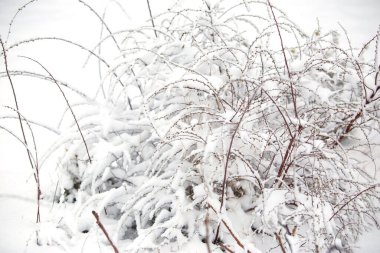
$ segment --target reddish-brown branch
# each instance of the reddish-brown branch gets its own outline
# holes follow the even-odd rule
[[[363,111],[361,108],[350,121],[351,122],[348,122],[347,126],[339,137],[335,144],[342,141],[348,133],[349,133],[354,129],[354,125],[357,120],[362,116],[363,116]],[[365,105],[367,105],[371,103],[377,99],[373,99],[376,95],[380,88],[377,84],[377,80],[380,70],[380,64],[379,66],[379,70],[376,72],[375,77],[375,89],[369,98],[368,99],[366,94],[365,98],[366,97]],[[365,84],[363,88],[365,91],[366,89]],[[359,68],[360,70],[360,65]]]
[[[235,252],[222,243],[218,243],[218,245],[226,251],[230,253],[234,253]]]
[[[346,206],[352,201],[365,192],[370,190],[372,189],[380,186],[380,184],[375,184],[377,185],[373,185],[363,190],[358,193],[345,203],[336,211],[333,214],[329,219],[330,222],[332,218],[336,215]]]
[[[99,218],[99,216],[96,211],[93,210],[92,213],[94,216],[96,220],[96,222],[99,227],[102,231],[103,233],[106,237],[108,241],[112,247],[115,253],[119,253],[118,249],[117,248],[112,241],[108,234],[108,233],[105,228],[101,222]]]
[[[282,252],[285,253],[286,253],[286,251],[282,242],[282,240],[278,233],[275,233],[275,236],[278,242]]]
[[[285,66],[285,67],[287,71],[290,84],[290,87],[292,99],[294,110],[294,114],[297,119],[298,117],[296,95],[294,89],[294,85],[288,62],[285,51],[285,49],[280,29],[276,16],[274,12],[273,7],[269,0],[267,0],[269,6],[276,26],[280,41],[281,45],[281,50],[284,58]],[[291,137],[291,139],[287,148],[283,159],[278,172],[277,177],[278,178],[285,176],[286,172],[287,172],[286,165],[287,161],[290,156],[293,149],[297,134],[292,134],[290,130],[289,130]],[[298,131],[302,131],[302,127],[299,127]]]
[[[361,49],[358,55],[358,57],[362,55],[362,54],[365,50],[366,49],[367,49],[370,44],[379,36],[377,34],[375,35],[365,44],[364,45]]]
[[[243,244],[233,232],[227,223],[222,219],[221,220],[221,224],[222,222],[224,226],[225,226],[229,233],[238,245],[240,247],[243,249],[245,249],[244,245]],[[208,204],[211,209],[217,214],[218,213],[214,207],[210,204]],[[220,224],[218,225],[218,229],[217,233],[219,232]],[[252,252],[248,250],[247,252],[250,253]],[[214,243],[216,243],[216,240],[214,240]],[[217,239],[216,237],[215,239]]]
[[[293,102],[295,117],[298,118],[297,107],[296,98],[294,90],[294,85],[292,79],[290,70],[287,59],[285,51],[285,49],[281,33],[280,28],[278,23],[272,6],[269,0],[267,0],[269,6],[271,10],[275,23],[278,33],[281,45],[281,48],[285,63],[286,71],[287,69],[290,85],[291,93]]]
[[[21,116],[18,104],[18,102],[15,90],[11,76],[9,72],[8,66],[7,55],[3,41],[0,38],[0,43],[2,48],[4,60],[5,67],[7,76],[10,83],[16,108],[17,113],[19,121],[19,125],[20,125],[24,143],[26,148],[28,145],[26,137],[24,128],[22,123]],[[33,166],[31,151],[27,148],[26,149],[26,150],[31,167],[33,171],[35,180],[37,185],[37,208],[36,223],[40,223],[40,202],[41,194],[40,185],[39,170],[37,162]]]
[[[341,142],[348,133],[351,132],[354,126],[354,124],[362,115],[362,110],[361,110],[359,111],[358,111],[354,117],[348,124],[344,131],[340,136],[338,139],[338,142]]]
[[[210,253],[212,252],[210,244],[209,228],[209,214],[208,212],[206,213],[205,222],[204,221],[206,228],[206,238],[207,252]]]
[[[244,249],[244,245],[242,243],[232,231],[231,229],[223,219],[222,222],[230,234],[236,242],[238,245],[239,246],[243,249]],[[250,252],[249,250],[248,252]]]
[[[245,108],[243,113],[237,124],[237,125],[231,137],[225,163],[224,170],[224,175],[222,188],[222,192],[221,203],[219,212],[221,212],[223,208],[224,204],[226,187],[227,183],[227,180],[228,166],[231,154],[233,142],[237,133],[241,123],[249,107],[252,100],[253,99],[250,99],[247,104],[246,108]],[[216,242],[219,236],[220,224],[218,226],[214,240],[214,242]]]
[[[278,172],[277,177],[278,178],[280,178],[283,173],[284,170],[286,165],[287,160],[290,155],[293,148],[292,148],[294,144],[296,137],[296,135],[294,135],[291,139],[287,147],[287,149],[286,151]]]
[[[229,160],[231,155],[232,147],[235,137],[246,113],[248,110],[252,100],[251,98],[247,103],[246,107],[243,112],[231,137],[225,163],[224,170],[224,175],[222,189],[222,196],[220,208],[220,212],[221,212],[224,205],[225,194],[227,182],[227,176]]]
[[[41,63],[36,60],[29,57],[26,57],[24,56],[22,57],[30,60],[36,63],[46,71],[50,77],[54,82],[60,91],[67,105],[68,106],[73,117],[77,127],[80,134],[86,150],[88,157],[89,162],[92,163],[91,157],[90,156],[88,147],[83,134],[79,125],[78,121],[74,112],[65,94],[55,78],[53,76]]]
[[[231,137],[230,144],[229,142],[229,147],[226,158],[224,169],[224,175],[222,189],[222,196],[220,208],[220,212],[221,212],[224,205],[225,194],[227,182],[227,178],[228,166],[233,144],[234,139],[239,127],[241,121],[239,121],[239,122]]]
[[[8,66],[7,55],[3,41],[0,38],[0,45],[1,43],[4,59],[4,61],[6,73],[11,86],[12,91],[15,104],[18,116],[19,121],[19,125],[20,125],[23,138],[24,142],[26,146],[28,145],[27,142],[25,133],[21,118],[18,102],[15,90],[12,79],[9,72]],[[30,152],[27,148],[26,150],[28,154],[29,161],[31,165],[32,169],[34,169],[34,167],[31,156]]]
[[[277,178],[276,183],[279,178],[280,178],[283,180],[288,172],[289,169],[292,163],[293,162],[288,163],[288,166],[286,166],[288,160],[291,155],[292,152],[295,147],[295,143],[294,145],[297,135],[295,134],[294,134],[291,139],[286,151],[285,155],[280,166],[280,168],[277,175]],[[298,135],[301,135],[300,134],[303,129],[303,127],[301,126],[299,126],[298,131]],[[279,187],[281,187],[282,183],[280,180]]]
[[[266,90],[262,89],[262,90],[268,97],[273,103],[277,109],[283,119],[283,120],[288,131],[291,137],[293,137],[293,134],[291,130],[288,122],[285,117],[285,116],[278,105],[277,104],[275,100],[270,95]]]
[[[153,18],[151,9],[149,0],[147,0],[147,3],[150,16],[152,25],[156,39],[158,37],[157,32],[155,26],[154,20]]]

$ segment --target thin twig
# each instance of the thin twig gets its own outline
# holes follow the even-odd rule
[[[242,122],[245,115],[249,107],[252,100],[251,98],[248,102],[246,107],[243,112],[241,117],[238,122],[236,127],[231,137],[225,163],[224,168],[224,173],[222,189],[221,203],[220,207],[219,212],[222,212],[223,206],[224,206],[225,194],[227,183],[227,178],[228,166],[231,154],[233,143],[236,135]],[[220,222],[219,224],[215,235],[214,242],[214,243],[218,240],[220,227]]]
[[[92,213],[94,216],[96,220],[96,222],[99,227],[102,231],[103,233],[106,237],[108,241],[112,247],[115,253],[119,253],[118,249],[117,248],[112,241],[107,232],[105,228],[101,222],[99,218],[99,216],[96,211],[93,210]]]
[[[5,67],[8,79],[10,83],[12,90],[14,100],[21,130],[25,147],[29,147],[27,141],[24,129],[18,104],[18,102],[15,90],[12,79],[10,75],[8,67],[7,56],[4,44],[2,40],[0,38],[0,43],[2,47],[3,54]],[[34,174],[34,176],[37,186],[37,208],[36,223],[40,223],[40,204],[41,192],[40,185],[39,170],[37,161],[33,166],[32,157],[32,155],[29,149],[30,148],[26,148],[26,150],[32,170]]]
[[[80,127],[76,117],[65,94],[55,78],[53,76],[41,63],[34,59],[29,57],[23,56],[20,57],[28,59],[36,63],[40,66],[47,72],[50,77],[54,82],[59,89],[65,100],[70,110],[76,124],[79,132],[83,141],[88,157],[89,162],[92,163],[91,157],[90,156],[88,147],[83,134]]]
[[[354,123],[362,116],[362,110],[358,111],[351,121],[348,124],[343,133],[339,136],[338,140],[339,144],[349,132],[350,133],[354,127]]]
[[[28,146],[25,133],[22,121],[18,104],[18,102],[14,86],[10,74],[8,67],[7,55],[3,41],[0,38],[0,43],[2,47],[3,54],[5,67],[7,76],[11,86],[14,100],[18,116],[19,122],[19,124],[21,128],[21,130],[25,145]],[[33,165],[30,152],[27,149],[28,157],[32,168],[34,171],[34,165]]]
[[[32,4],[32,3],[38,1],[36,0],[30,0],[30,1],[24,4],[23,6],[19,7],[17,11],[14,15],[9,24],[9,26],[7,36],[5,42],[6,45],[8,41],[9,41],[9,39],[11,32],[12,26],[16,18],[20,13],[22,11],[29,5]]]
[[[230,253],[234,253],[235,252],[222,243],[218,242],[220,243],[217,243],[221,248]]]
[[[247,103],[246,107],[243,112],[241,116],[241,117],[237,123],[237,125],[231,137],[225,163],[224,170],[224,175],[222,189],[222,196],[220,208],[220,212],[221,212],[224,205],[225,194],[227,182],[227,174],[228,166],[231,154],[233,143],[236,135],[242,122],[245,115],[248,110],[252,100],[252,97]]]
[[[298,118],[297,107],[296,98],[294,90],[294,85],[292,79],[290,70],[287,59],[284,46],[282,37],[279,25],[277,21],[276,17],[274,13],[273,7],[270,2],[271,1],[267,0],[269,6],[271,10],[275,23],[278,33],[281,45],[281,50],[284,58],[285,64],[286,69],[288,74],[290,85],[291,93],[293,102],[295,117]]]
[[[209,253],[213,252],[211,250],[209,234],[209,212],[206,213],[205,221],[204,224],[205,222],[206,232],[206,238],[207,252]]]
[[[282,253],[286,253],[286,251],[282,242],[282,240],[278,233],[275,233],[275,236],[278,242],[281,249]]]
[[[219,224],[218,229],[220,226],[220,224],[223,223],[224,227],[225,226],[229,233],[235,241],[240,248],[245,249],[244,245],[243,244],[239,239],[234,233],[228,224],[222,219],[221,218],[221,223],[220,223]],[[217,214],[218,214],[217,210],[209,203],[208,202],[208,206]],[[218,244],[216,239],[215,237],[214,242],[216,244]],[[245,252],[251,253],[253,253],[249,250],[248,250]]]
[[[105,28],[106,28],[115,44],[118,50],[121,51],[121,49],[117,41],[113,35],[115,33],[113,33],[105,22],[103,18],[88,4],[85,2],[81,0],[78,0],[78,2],[79,2],[86,6],[91,12],[95,14]]]
[[[329,219],[330,222],[331,220],[331,219],[337,215],[340,211],[352,201],[365,192],[370,190],[372,189],[380,186],[380,184],[375,184],[377,185],[373,185],[365,189],[358,193],[345,203],[336,211],[333,214]]]
[[[149,0],[147,0],[147,3],[148,7],[151,20],[152,25],[155,35],[156,38],[158,38],[157,32],[155,27],[154,20],[153,18],[151,9]]]

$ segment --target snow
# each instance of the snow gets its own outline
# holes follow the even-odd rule
[[[25,152],[13,139],[4,133],[0,133],[0,224],[0,252],[111,252],[111,248],[106,245],[103,234],[97,230],[74,240],[70,240],[70,235],[63,229],[57,227],[57,223],[49,214],[52,210],[63,209],[69,212],[74,210],[73,206],[52,206],[51,200],[43,200],[41,214],[43,222],[38,226],[34,223],[36,210],[35,197],[35,186]],[[332,24],[337,28],[336,21],[340,21],[352,36],[353,47],[359,47],[376,31],[379,21],[377,11],[380,7],[378,0],[354,1],[341,0],[329,1],[294,0],[288,1],[272,1],[272,4],[280,6],[298,23],[305,26],[310,34],[316,26],[315,19],[318,15],[321,26],[326,30]],[[78,3],[60,0],[48,1],[42,0],[25,9],[16,21],[11,37],[12,41],[24,38],[47,35],[62,36],[89,45],[98,40],[99,26],[94,26],[92,22],[97,22],[93,15],[80,9]],[[99,78],[93,75],[93,72],[82,68],[85,58],[72,59],[72,55],[67,54],[66,49],[57,43],[53,46],[46,44],[33,44],[32,49],[26,47],[18,50],[20,54],[31,55],[41,60],[58,79],[67,80],[83,91],[89,91],[88,94],[95,94]],[[22,112],[36,121],[44,122],[47,118],[51,122],[58,122],[65,105],[56,88],[39,82],[25,84],[17,79],[17,89]],[[131,19],[139,21],[149,18],[146,12],[145,1],[139,3],[127,1],[125,5],[128,16],[120,20],[120,11],[116,7],[110,10],[116,15],[108,14],[110,22],[115,27],[128,24],[133,25]],[[1,0],[0,5],[0,33],[4,39],[7,30],[7,25],[13,14],[25,1]],[[361,238],[356,252],[376,253],[380,247],[379,241],[380,231],[374,230]],[[94,181],[99,174],[104,182],[111,173],[109,167],[105,172],[101,171],[102,163],[107,164],[108,147],[102,144],[97,151],[103,155],[104,160],[87,169],[89,173],[95,171]],[[102,107],[101,117],[102,123],[102,137],[118,129],[118,125],[111,112]],[[273,209],[285,199],[285,193],[280,191],[268,194],[270,206],[264,206],[265,219],[275,220]],[[36,129],[38,146],[41,153],[49,147],[56,136]],[[7,80],[3,78],[0,82],[0,103],[13,105]],[[96,225],[93,216],[81,217],[77,228],[67,220],[69,229],[88,230]],[[195,240],[184,244],[179,252],[207,252],[205,245]],[[50,173],[42,180],[45,188],[56,182],[55,164],[49,163],[43,166]],[[215,150],[221,141],[222,131],[219,135],[209,136],[205,150],[208,155]],[[330,89],[315,85],[315,89],[310,87],[320,98],[323,102],[328,103],[332,93]],[[182,57],[170,59],[174,63],[190,63],[192,52],[190,48]],[[194,198],[204,199],[205,195],[205,186],[201,184],[194,188]],[[110,202],[124,193],[123,187],[111,192],[103,201]],[[207,79],[215,89],[220,89],[223,81],[207,75]],[[161,1],[152,1],[152,7],[157,13],[166,7]],[[63,188],[71,188],[73,182],[60,176],[60,183]],[[130,145],[136,145],[140,141],[138,136],[130,136],[125,133],[123,139],[130,138]],[[290,66],[293,71],[302,71],[304,66],[302,60]],[[166,54],[174,54],[184,45],[178,44],[169,48]],[[18,59],[9,63],[14,68],[25,65],[25,61]],[[143,155],[144,159],[153,155],[154,149],[148,145]],[[41,239],[42,246],[33,245],[36,228]],[[232,78],[239,78],[242,74],[238,68],[231,68]],[[171,216],[165,209],[156,219],[163,221]],[[229,122],[235,111],[227,110],[223,116]],[[107,1],[98,1],[93,3],[97,9],[102,9]],[[174,82],[182,77],[183,73],[177,72],[169,82]],[[274,97],[278,94],[274,86],[268,88]],[[80,99],[71,93],[69,98],[73,103]],[[246,244],[252,252],[258,252],[253,244]],[[92,201],[83,192],[83,203]],[[11,129],[18,129],[18,124],[10,123]],[[206,75],[211,71],[202,67],[202,73]],[[199,120],[193,119],[190,123],[194,127]],[[96,63],[90,62],[91,69],[96,69]],[[148,60],[153,58],[148,52],[145,56]],[[210,1],[210,5],[216,5],[218,1]],[[328,218],[332,211],[327,210],[330,214],[321,214]],[[219,206],[219,202],[215,200],[213,206]],[[198,82],[195,86],[204,89]],[[107,205],[103,202],[96,207]],[[121,145],[120,150],[128,147]],[[323,148],[322,144],[314,145]],[[125,157],[131,156],[126,152]],[[147,237],[147,244],[151,243]],[[68,239],[70,244],[65,244]],[[95,194],[95,188],[91,189]]]

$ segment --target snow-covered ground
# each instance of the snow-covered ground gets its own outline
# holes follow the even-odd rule
[[[24,148],[11,136],[0,131],[0,252],[61,252],[64,248],[41,248],[27,245],[34,235],[35,223],[35,186]],[[376,0],[285,0],[272,0],[274,4],[285,10],[292,19],[303,28],[306,33],[312,33],[317,24],[317,17],[322,28],[327,29],[340,29],[338,22],[345,27],[354,47],[360,47],[375,34],[380,23],[380,1]],[[100,26],[98,20],[86,7],[74,0],[40,0],[24,9],[14,22],[9,43],[38,36],[52,36],[66,38],[92,48],[96,44],[99,38]],[[86,57],[82,54],[72,54],[76,50],[58,43],[40,43],[18,48],[17,54],[29,56],[40,60],[59,79],[65,80],[82,90],[92,92],[97,88],[91,84],[100,81],[96,74],[96,64],[85,69],[81,69]],[[65,102],[54,85],[36,81],[14,78],[15,84],[21,111],[27,118],[53,126],[57,124],[65,107]],[[126,13],[123,13],[115,2],[109,5],[109,11],[105,19],[114,30],[130,27],[149,18],[145,1],[128,0],[122,2]],[[26,1],[14,0],[0,0],[0,34],[3,40],[7,38],[8,24],[17,10]],[[380,251],[379,230],[363,236],[359,242],[357,252],[375,253]],[[56,136],[44,130],[36,130],[36,140],[41,154],[47,149]],[[0,81],[0,104],[13,106],[12,93],[7,79],[3,77]],[[76,252],[98,252],[97,241],[87,241],[83,236],[72,249]],[[9,64],[11,69],[23,68],[32,65],[24,59],[13,57]],[[157,13],[164,9],[167,1],[151,0],[152,10]],[[88,1],[100,14],[108,2],[104,0]],[[53,204],[44,202],[42,206],[42,219],[48,216]],[[6,122],[1,118],[1,122],[18,132],[18,125],[14,122]],[[54,164],[47,164],[43,170],[53,169]]]

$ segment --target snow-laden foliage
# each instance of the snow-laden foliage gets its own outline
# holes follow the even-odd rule
[[[79,114],[77,118],[88,149],[88,154],[75,122],[52,150],[60,147],[62,151],[58,169],[60,194],[55,201],[76,203],[75,211],[78,233],[95,229],[92,210],[112,220],[109,232],[117,243],[126,242],[122,252],[177,251],[190,246],[205,252],[265,252],[277,246],[282,252],[329,252],[335,248],[349,250],[358,236],[372,224],[377,224],[375,217],[378,194],[371,169],[373,140],[379,136],[378,128],[379,66],[371,46],[378,47],[379,35],[360,52],[340,47],[338,41],[344,39],[336,32],[323,33],[319,28],[311,36],[307,36],[278,9],[263,1],[202,1],[198,3],[180,1],[168,11],[154,18],[155,27],[144,27],[109,36],[106,40],[115,40],[121,51],[99,88],[97,101],[86,100],[86,113]]]

